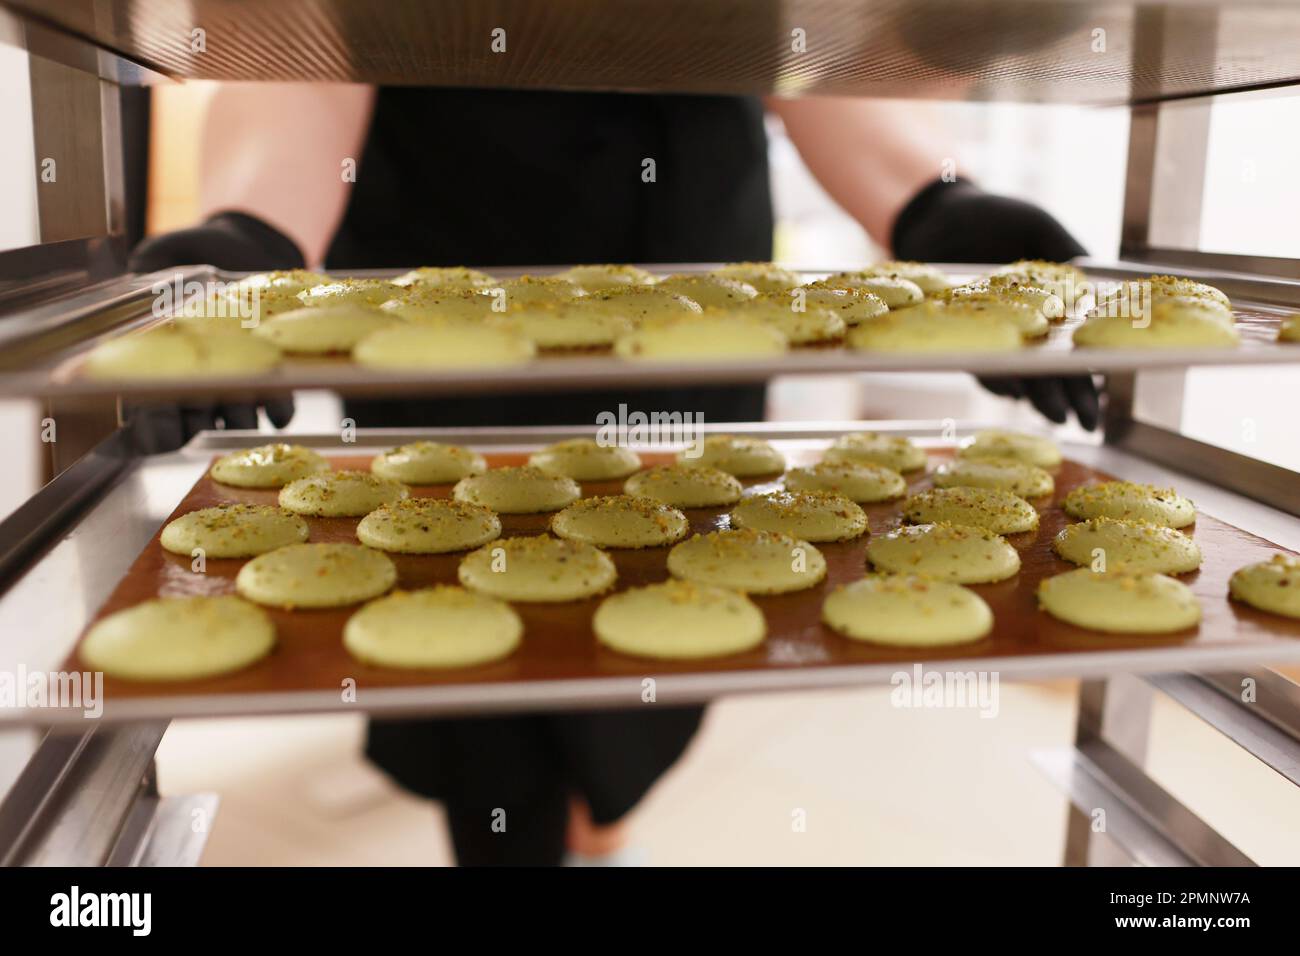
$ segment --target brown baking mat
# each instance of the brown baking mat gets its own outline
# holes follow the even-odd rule
[[[349,677],[360,687],[489,683],[668,674],[872,664],[962,658],[1058,655],[1167,647],[1256,648],[1261,663],[1284,643],[1293,652],[1300,637],[1300,622],[1267,615],[1226,599],[1228,578],[1235,569],[1285,549],[1203,514],[1190,529],[1206,558],[1200,571],[1182,576],[1201,600],[1205,618],[1197,629],[1157,638],[1094,633],[1059,622],[1036,609],[1035,589],[1041,578],[1073,569],[1050,551],[1052,538],[1067,522],[1058,502],[1075,486],[1113,476],[1068,460],[1055,470],[1056,497],[1034,501],[1042,513],[1039,531],[1007,537],[1022,555],[1022,571],[1009,581],[972,587],[992,606],[997,622],[991,637],[959,648],[891,649],[849,640],[825,628],[818,619],[822,600],[831,587],[863,576],[866,536],[850,542],[818,545],[828,561],[828,578],[818,587],[786,595],[754,598],[769,622],[769,638],[754,651],[714,661],[653,662],[622,656],[597,644],[589,624],[600,598],[562,604],[515,604],[527,626],[522,647],[505,661],[453,672],[412,672],[369,667],[349,657],[340,639],[344,622],[355,609],[270,611],[278,630],[278,646],[269,658],[241,672],[216,679],[179,683],[139,683],[106,679],[105,692],[110,706],[113,698],[266,693],[315,690],[337,692]],[[155,534],[95,619],[157,595],[231,594],[242,559],[208,560],[206,574],[191,573],[189,558],[163,551]],[[455,583],[459,554],[430,556],[392,555],[403,589],[440,582]],[[611,550],[622,588],[666,579],[666,547],[641,550]],[[171,516],[225,502],[275,504],[277,492],[239,489],[215,484],[204,474]],[[311,541],[353,541],[357,518],[308,518]],[[550,515],[502,516],[503,535],[543,533]],[[900,524],[900,501],[866,506],[873,534]],[[726,526],[726,509],[688,509],[693,531],[701,532]],[[584,495],[619,493],[622,482],[584,483]],[[369,457],[332,457],[335,468],[368,468]],[[492,466],[523,463],[525,454],[487,453]],[[819,451],[786,452],[792,466],[815,461]],[[450,485],[412,489],[415,496],[447,497]],[[780,486],[777,480],[745,482],[753,490],[769,490]],[[916,476],[909,482],[912,492],[930,486],[929,477]],[[931,471],[951,450],[929,450]],[[643,454],[647,466],[671,460],[667,454]],[[74,652],[69,668],[84,671]]]

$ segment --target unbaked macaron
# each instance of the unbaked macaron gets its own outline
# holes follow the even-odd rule
[[[784,490],[746,497],[737,504],[730,515],[731,527],[779,532],[812,542],[843,541],[858,537],[868,532],[868,519],[861,507],[843,495],[827,492],[795,492]]]
[[[532,454],[529,459],[529,464],[551,474],[562,475],[580,481],[604,481],[624,478],[641,468],[641,460],[638,454],[630,448],[614,444],[602,444],[592,439],[576,438],[554,443]]]
[[[458,566],[458,580],[468,589],[510,601],[553,603],[579,600],[602,593],[612,588],[617,576],[615,565],[608,555],[590,544],[545,536],[503,538],[490,543],[467,555]]]
[[[397,576],[396,569],[391,560],[381,552],[357,545],[330,542],[294,544],[257,556],[242,567],[236,577],[236,589],[241,596],[257,603],[290,609],[334,607],[357,603],[383,594],[394,586]]]
[[[371,460],[371,471],[378,476],[411,485],[429,485],[451,483],[465,477],[484,473],[488,466],[485,458],[480,454],[464,447],[428,441],[417,441],[385,451]]]
[[[823,461],[811,466],[790,469],[783,478],[786,489],[802,492],[815,491],[838,493],[858,503],[873,503],[901,497],[906,493],[906,481],[898,472],[888,467],[863,460]]]
[[[581,497],[581,487],[572,478],[547,472],[533,466],[497,468],[461,479],[453,488],[453,498],[485,506],[500,514],[522,514],[557,511]]]
[[[731,529],[696,535],[677,545],[669,553],[667,563],[669,572],[675,577],[701,584],[760,594],[775,594],[801,590],[815,586],[825,578],[827,568],[824,556],[810,543],[781,533],[740,529]]]
[[[1192,538],[1172,528],[1145,522],[1099,517],[1068,525],[1054,538],[1053,549],[1062,558],[1078,565],[1096,570],[1124,570],[1179,574],[1196,570],[1202,562],[1201,550]]]
[[[961,585],[913,574],[900,575],[873,575],[835,588],[824,601],[821,614],[823,622],[833,630],[852,639],[899,647],[932,647],[968,643],[982,639],[991,632],[994,619],[991,609],[981,597]]]
[[[409,489],[399,482],[383,478],[366,471],[333,471],[298,479],[284,486],[279,493],[279,507],[297,514],[330,517],[359,516],[367,514],[380,506],[409,496]]]
[[[365,305],[342,304],[316,307],[306,307],[281,313],[257,325],[252,334],[272,343],[284,352],[302,354],[351,353],[360,342],[375,332],[389,328],[402,321],[395,314]]]
[[[722,434],[706,436],[703,442],[676,454],[679,465],[688,468],[708,467],[717,469],[740,478],[778,474],[785,469],[785,457],[766,440],[752,437]]]
[[[766,624],[761,611],[741,592],[679,580],[670,580],[620,592],[605,599],[595,613],[591,624],[600,643],[623,654],[651,659],[682,660],[722,657],[747,651],[761,644],[766,634]]]
[[[960,458],[954,461],[945,463],[936,469],[933,480],[936,487],[971,487],[997,489],[1010,492],[1024,498],[1034,498],[1052,495],[1056,487],[1052,476],[1042,468],[1011,459],[985,458]]]
[[[1191,589],[1176,579],[1159,573],[1119,571],[1094,572],[1087,568],[1079,568],[1066,573],[1043,579],[1038,587],[1038,599],[1042,609],[1062,621],[1091,630],[1118,633],[1172,633],[1197,626],[1201,618],[1201,608]]]
[[[1233,573],[1229,585],[1232,598],[1266,612],[1293,618],[1300,618],[1300,559],[1293,555],[1275,554],[1271,559],[1246,566]]]
[[[999,535],[983,528],[950,524],[922,524],[904,526],[872,538],[867,547],[867,558],[877,570],[899,573],[918,573],[933,578],[968,584],[991,583],[1012,577],[1020,570],[1021,562],[1017,551]]]
[[[166,551],[190,556],[197,548],[208,558],[235,558],[250,557],[290,544],[306,541],[309,533],[307,523],[300,517],[272,506],[241,504],[225,504],[189,512],[169,522],[161,532],[160,543]]]
[[[279,488],[297,479],[330,471],[330,464],[320,455],[307,447],[283,443],[274,443],[232,452],[218,459],[210,470],[210,475],[215,482],[231,486],[250,488]]]
[[[840,437],[825,452],[823,460],[831,462],[846,461],[863,461],[880,465],[901,473],[924,468],[927,461],[926,453],[909,438],[899,435],[889,435],[873,432],[848,433]]]
[[[1078,519],[1105,517],[1153,523],[1172,528],[1181,528],[1191,524],[1196,516],[1194,504],[1171,488],[1123,481],[1111,481],[1076,487],[1065,497],[1062,506],[1067,514]]]
[[[705,508],[729,505],[739,500],[744,489],[735,477],[719,469],[705,466],[689,467],[680,465],[655,466],[633,474],[624,484],[624,493],[631,495],[644,496],[680,508]]]
[[[94,624],[77,650],[82,661],[92,669],[120,679],[138,681],[183,681],[215,677],[241,670],[269,655],[275,643],[275,628],[267,613],[234,595],[155,598],[116,612]]]
[[[559,537],[608,548],[641,548],[672,544],[684,538],[690,528],[686,517],[676,508],[653,499],[627,495],[584,498],[566,507],[551,519],[551,531]]]
[[[356,532],[358,539],[367,546],[389,552],[425,554],[451,552],[476,548],[500,536],[502,528],[499,517],[486,507],[452,499],[407,498],[382,505],[369,513],[359,522]]]
[[[998,534],[1011,534],[1036,530],[1039,523],[1039,514],[1029,502],[1012,493],[994,489],[958,487],[954,488],[939,488],[917,494],[905,499],[902,506],[903,513],[907,520],[914,523],[951,523],[983,528]]]
[[[439,584],[430,588],[395,592],[366,604],[345,622],[343,644],[352,656],[369,665],[402,669],[452,669],[481,665],[507,657],[520,645],[524,627],[519,615],[504,601],[451,585]]]
[[[1041,436],[1004,430],[990,429],[980,431],[962,442],[958,450],[958,456],[964,458],[1009,458],[1045,469],[1055,467],[1062,462],[1061,450],[1049,439]]]

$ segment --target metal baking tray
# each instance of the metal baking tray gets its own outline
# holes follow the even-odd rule
[[[1219,286],[1234,299],[1243,341],[1237,349],[1125,350],[1074,350],[1070,337],[1078,316],[1055,325],[1046,340],[1009,353],[868,354],[841,348],[798,348],[780,357],[758,361],[631,363],[608,355],[544,355],[526,366],[507,369],[423,372],[368,370],[342,359],[289,359],[280,367],[265,374],[202,380],[188,379],[130,383],[99,383],[75,374],[80,359],[102,338],[159,321],[152,313],[152,285],[156,280],[230,281],[237,275],[197,266],[180,272],[131,277],[71,299],[5,318],[0,325],[0,396],[117,396],[138,400],[212,396],[265,395],[305,388],[328,388],[348,394],[431,395],[521,392],[562,388],[608,388],[761,382],[780,375],[830,373],[926,371],[966,371],[978,374],[1038,375],[1087,372],[1119,372],[1198,365],[1274,364],[1300,361],[1300,345],[1274,342],[1281,319],[1300,309],[1300,280],[1271,279],[1182,268],[1176,272]],[[1105,282],[1148,275],[1154,267],[1087,262],[1083,263],[1092,278]],[[995,266],[940,264],[959,281],[989,272]],[[494,268],[489,271],[503,278],[526,273],[547,274],[564,266]],[[713,264],[666,265],[647,266],[657,272],[708,270]],[[356,276],[396,276],[403,270],[353,272]],[[810,280],[838,270],[803,270]]]
[[[743,661],[659,664],[597,652],[587,633],[561,640],[567,658],[552,667],[534,653],[527,666],[492,665],[492,672],[429,677],[371,673],[355,663],[345,668],[358,681],[358,700],[345,700],[331,682],[336,674],[326,665],[304,684],[301,673],[282,672],[274,679],[128,690],[109,682],[107,720],[135,720],[193,716],[362,709],[374,713],[454,713],[638,705],[645,678],[654,677],[658,702],[688,703],[731,693],[883,683],[918,664],[933,672],[994,672],[1007,679],[1151,671],[1200,670],[1300,660],[1300,627],[1278,619],[1260,620],[1227,607],[1224,583],[1232,566],[1267,555],[1269,546],[1239,534],[1238,528],[1286,548],[1300,548],[1300,522],[1281,513],[1144,462],[1108,447],[1067,444],[1066,457],[1086,467],[1137,480],[1173,483],[1196,500],[1201,511],[1228,524],[1204,520],[1208,563],[1195,584],[1209,613],[1199,634],[1175,639],[1112,639],[1096,635],[1054,634],[1051,619],[1034,617],[1031,592],[1020,591],[1012,634],[955,651],[910,652],[874,648],[815,633],[815,622],[790,630],[789,597],[760,598],[774,630],[763,652]],[[247,433],[206,433],[181,452],[134,461],[120,480],[76,525],[0,598],[0,672],[64,669],[79,635],[110,598],[145,546],[152,547],[159,527],[200,480],[215,454],[265,441],[265,436]],[[417,437],[463,442],[493,454],[515,455],[561,437],[592,433],[588,428],[359,433],[356,443],[341,445],[336,435],[296,438],[336,456],[354,459]],[[771,437],[795,460],[813,456],[835,435],[862,427],[907,432],[935,449],[952,443],[939,429],[925,425],[856,423],[846,426],[730,426],[726,429]],[[0,710],[0,720],[49,723],[82,720],[80,711]],[[642,565],[663,555],[617,559],[627,583],[664,576]],[[323,647],[293,649],[301,661],[342,653],[322,631]],[[1039,552],[1051,545],[1047,522],[1036,539],[1021,546]],[[994,605],[1021,584],[985,586]],[[840,579],[860,572],[840,556]],[[576,626],[561,606],[552,624]],[[1041,634],[1052,639],[1051,650],[1033,644]],[[878,530],[887,524],[876,513],[872,525]],[[825,653],[833,639],[844,646]],[[1238,552],[1236,537],[1250,546]]]

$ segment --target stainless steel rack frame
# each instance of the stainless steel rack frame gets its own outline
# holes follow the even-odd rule
[[[1293,306],[1300,261],[1196,252],[1207,155],[1210,95],[1300,84],[1300,6],[1281,0],[1115,0],[1100,4],[1075,0],[455,0],[434,6],[411,0],[287,0],[273,4],[236,0],[0,0],[0,41],[29,52],[35,158],[58,156],[64,189],[37,197],[41,245],[0,253],[0,335],[59,326],[73,343],[133,320],[146,279],[126,276],[118,95],[119,86],[186,78],[326,80],[545,88],[623,89],[790,95],[804,93],[1129,104],[1131,117],[1122,245],[1116,270],[1193,272],[1212,277],[1232,295],[1237,281],[1248,284],[1258,302]],[[1143,769],[1152,693],[1164,692],[1294,783],[1300,763],[1300,706],[1295,683],[1269,671],[1213,671],[1205,674],[1089,676],[1082,682],[1075,744],[1037,759],[1072,798],[1066,864],[1122,860],[1153,864],[1242,864],[1250,861],[1153,782]],[[75,622],[103,598],[114,565],[157,527],[173,471],[143,467],[117,422],[113,397],[68,394],[49,398],[60,425],[58,478],[0,526],[0,614],[23,612],[4,621],[5,647],[75,632]],[[212,810],[212,799],[158,800],[149,770],[162,727],[147,722],[127,729],[51,730],[0,808],[0,863],[193,861],[200,843],[175,827],[175,809]],[[1098,463],[1140,479],[1173,476],[1215,513],[1295,547],[1300,488],[1296,473],[1187,439],[1174,424],[1139,421],[1134,401],[1144,366],[1095,364],[1110,375],[1105,445],[1094,450]],[[40,606],[20,603],[56,573],[63,598]],[[1107,809],[1108,831],[1093,832],[1092,810]],[[507,54],[490,50],[496,29],[504,30]],[[1238,689],[1247,678],[1256,694],[1247,704]],[[639,20],[648,26],[631,34],[621,26]]]

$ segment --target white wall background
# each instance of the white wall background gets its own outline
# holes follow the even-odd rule
[[[28,59],[26,51],[0,43],[0,127],[0,251],[35,244],[38,240],[35,169]],[[35,490],[39,472],[36,404],[28,401],[0,401],[0,437],[6,450],[6,467],[0,470],[0,519],[10,513]]]

